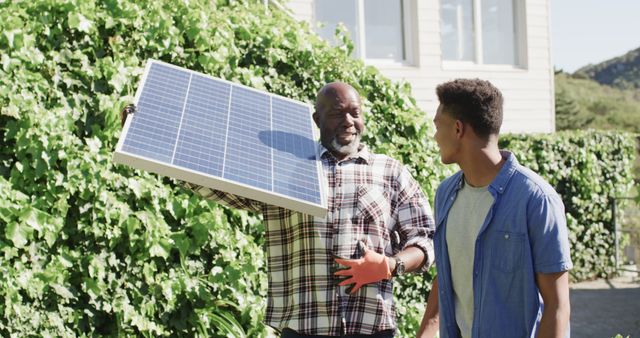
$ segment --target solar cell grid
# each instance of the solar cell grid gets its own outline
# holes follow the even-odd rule
[[[234,87],[232,91],[227,139],[227,152],[223,177],[238,182],[256,186],[268,190],[272,190],[272,179],[271,146],[260,141],[259,136],[260,131],[269,130],[271,114],[270,109],[270,99],[268,95],[240,87]]]
[[[318,181],[311,181],[305,178],[314,175],[317,169],[314,162],[300,160],[315,158],[315,144],[309,139],[302,137],[298,134],[307,135],[313,132],[311,122],[304,110],[306,108],[274,97],[272,101],[273,117],[273,124],[278,126],[278,130],[271,130],[271,141],[274,149],[280,150],[274,154],[274,162],[279,164],[274,170],[274,179],[275,191],[319,203],[319,196],[314,192],[319,190]]]
[[[161,161],[167,162],[171,160],[178,130],[182,109],[191,75],[174,69],[163,69],[159,66],[153,65],[147,78],[146,95],[141,96],[137,106],[140,113],[132,122],[130,134],[122,149],[126,151],[136,153]],[[166,81],[167,77],[172,81]]]
[[[183,116],[178,143],[174,157],[173,164],[179,165],[213,175],[221,176],[224,156],[224,140],[221,136],[226,134],[226,125],[229,113],[228,105],[230,90],[230,85],[203,77],[195,75],[192,79],[192,84]]]

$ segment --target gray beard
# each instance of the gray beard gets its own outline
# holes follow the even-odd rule
[[[339,154],[346,156],[352,155],[357,153],[360,144],[361,134],[356,134],[356,135],[353,141],[346,145],[339,144],[335,136],[332,139],[330,144],[331,150]]]

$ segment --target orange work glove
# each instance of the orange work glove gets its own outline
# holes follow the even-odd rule
[[[364,254],[362,258],[351,260],[336,258],[335,261],[339,264],[348,267],[348,269],[340,270],[334,273],[338,276],[346,276],[351,277],[339,283],[340,286],[352,284],[351,291],[346,291],[353,295],[355,293],[364,285],[377,282],[384,279],[390,279],[392,275],[388,262],[388,258],[364,246]]]

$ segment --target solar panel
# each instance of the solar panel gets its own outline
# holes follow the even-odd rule
[[[155,60],[148,60],[145,71],[135,97],[137,112],[128,118],[114,153],[115,162],[189,182],[316,216],[326,217],[325,180],[317,151],[317,132],[313,124],[311,107],[304,103],[213,77]]]

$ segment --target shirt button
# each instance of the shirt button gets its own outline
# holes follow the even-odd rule
[[[475,275],[477,276],[478,275],[478,271],[475,271]]]
[[[510,238],[509,234],[505,234],[504,237],[504,238],[508,240]]]

